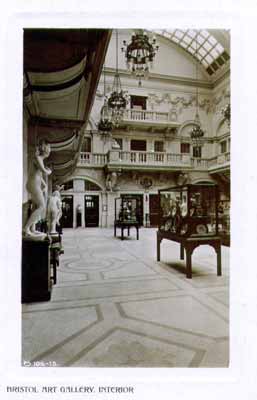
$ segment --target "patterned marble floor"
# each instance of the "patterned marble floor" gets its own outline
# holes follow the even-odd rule
[[[51,302],[23,304],[22,332],[22,364],[25,360],[35,366],[37,361],[44,365],[83,367],[227,367],[229,362],[229,248],[222,246],[222,277],[216,277],[216,254],[210,246],[203,246],[195,250],[193,257],[193,279],[185,279],[185,263],[179,260],[179,244],[164,240],[161,246],[161,262],[156,263],[156,229],[142,228],[140,232],[140,241],[136,240],[133,230],[130,238],[122,241],[118,238],[113,238],[113,229],[90,228],[88,229],[65,229],[63,236],[63,245],[66,253],[61,256],[61,264],[58,269],[58,282],[53,288]]]

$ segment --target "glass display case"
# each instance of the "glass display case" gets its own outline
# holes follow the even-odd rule
[[[134,224],[139,222],[139,216],[140,206],[138,198],[132,197],[120,197],[115,199],[115,223],[124,224]]]
[[[222,239],[222,243],[229,246],[230,244],[230,200],[228,199],[222,199],[224,200],[219,200],[218,207],[219,227],[219,234],[221,235]]]
[[[219,236],[219,226],[220,228],[218,211],[219,193],[217,185],[210,183],[188,184],[159,190],[159,231],[163,232],[168,235],[174,235],[188,237],[200,237]]]

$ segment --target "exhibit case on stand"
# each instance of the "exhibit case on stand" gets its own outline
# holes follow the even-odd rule
[[[230,246],[230,199],[220,199],[218,205],[219,226],[219,235],[221,236],[222,240],[222,244],[226,246]]]
[[[120,197],[115,199],[115,210],[114,233],[115,238],[116,236],[117,228],[121,228],[121,239],[124,240],[124,230],[127,230],[127,236],[130,236],[130,228],[135,227],[137,235],[137,241],[139,238],[139,232],[140,224],[139,220],[140,204],[138,198],[133,197],[129,197]]]
[[[138,223],[139,207],[139,202],[137,198],[133,197],[120,197],[115,199],[115,222],[124,223]]]
[[[218,236],[220,227],[218,210],[219,198],[219,193],[218,186],[213,183],[202,183],[200,184],[186,184],[182,186],[178,186],[159,190],[159,231],[174,234],[178,236],[189,237],[201,237]]]
[[[218,211],[219,193],[218,186],[213,183],[200,183],[198,184],[188,184],[159,190],[159,225],[157,233],[157,261],[160,261],[161,255],[161,241],[165,239],[176,242],[180,244],[180,259],[184,261],[184,251],[186,254],[186,274],[187,278],[192,278],[192,254],[197,247],[204,245],[208,245],[213,247],[217,256],[217,275],[221,276],[222,272],[221,257],[221,247],[220,224]]]

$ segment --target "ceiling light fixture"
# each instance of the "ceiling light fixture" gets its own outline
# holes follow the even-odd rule
[[[145,31],[139,29],[137,33],[133,33],[131,39],[131,43],[127,44],[126,40],[122,41],[124,46],[121,50],[125,53],[127,68],[139,81],[137,85],[141,86],[141,80],[147,78],[149,74],[149,69],[153,67],[153,63],[157,50],[158,52],[159,47],[156,43],[156,39],[154,36],[151,42]]]
[[[110,108],[109,108],[107,99],[106,94],[105,74],[105,66],[103,67],[104,85],[104,104],[101,109],[100,114],[100,120],[98,124],[98,129],[101,134],[107,136],[105,135],[110,135],[111,137],[112,127],[113,129],[112,118],[112,114]]]
[[[112,116],[112,122],[115,127],[118,127],[120,123],[123,118],[124,113],[128,101],[125,93],[122,89],[120,75],[119,77],[118,64],[118,30],[116,30],[116,69],[113,82],[112,91],[108,99],[108,105],[111,110]]]
[[[196,112],[194,122],[194,126],[190,132],[190,134],[193,144],[198,145],[200,145],[202,139],[204,135],[204,132],[201,126],[200,118],[199,113],[199,103],[198,84],[198,49],[197,45],[198,41],[198,33],[197,31],[196,38],[196,51],[195,55],[196,59]]]

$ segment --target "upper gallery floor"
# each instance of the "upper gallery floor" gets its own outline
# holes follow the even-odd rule
[[[168,133],[163,133],[135,131],[123,132],[118,131],[109,136],[104,137],[97,132],[89,132],[85,134],[84,140],[78,162],[78,166],[88,168],[101,168],[105,167],[109,170],[133,170],[133,169],[153,171],[160,170],[165,171],[185,169],[207,170],[211,173],[229,169],[230,165],[230,136],[227,123],[224,121],[220,128],[218,137],[212,138],[207,138],[203,139],[197,143],[192,142],[191,137],[176,130]]]
[[[220,30],[212,31],[166,30],[156,31],[159,49],[156,54],[154,64],[147,79],[142,79],[141,85],[138,85],[138,79],[127,71],[124,55],[120,51],[124,40],[128,42],[131,35],[131,30],[119,30],[118,33],[113,31],[106,56],[104,69],[100,79],[80,155],[78,162],[80,166],[132,169],[190,169],[194,168],[214,171],[228,168],[230,164],[230,128],[221,111],[230,101],[229,50],[229,32]],[[122,88],[128,101],[120,125],[114,128],[110,137],[101,134],[98,129],[101,109],[105,100],[113,90],[114,77],[118,67]],[[190,132],[195,125],[196,111],[199,115],[204,136],[197,145],[191,141]]]
[[[86,167],[127,168],[215,168],[224,158],[228,162],[229,132],[221,112],[222,108],[230,103],[229,46],[229,32],[222,30],[159,30],[155,32],[159,48],[147,80],[142,78],[142,85],[138,86],[138,79],[128,71],[124,54],[121,50],[124,40],[130,41],[132,30],[118,30],[118,45],[116,31],[91,29],[70,30],[34,30],[25,32],[24,43],[24,106],[27,116],[28,153],[39,139],[47,139],[51,144],[51,154],[49,160],[53,170],[53,180],[59,181],[67,178],[78,164]],[[101,136],[98,129],[99,119],[105,96],[109,96],[113,89],[114,76],[118,67],[122,88],[127,94],[127,103],[122,122],[114,129],[110,138]],[[197,107],[205,136],[199,146],[192,146],[189,131],[194,127]],[[90,140],[90,151],[84,146]],[[41,57],[37,58],[39,48]]]
[[[182,136],[195,125],[195,116],[198,111],[202,128],[205,133],[205,138],[215,138],[217,135],[224,118],[221,111],[230,101],[230,89],[229,32],[222,30],[209,31],[203,30],[191,30],[157,31],[156,38],[159,48],[155,56],[153,64],[146,79],[142,78],[139,86],[139,79],[128,71],[126,64],[126,57],[121,50],[124,40],[128,43],[131,39],[132,30],[113,30],[106,56],[104,66],[98,85],[92,109],[90,115],[90,123],[86,129],[96,131],[99,123],[101,110],[105,100],[115,90],[114,77],[118,73],[121,84],[121,88],[127,100],[123,118],[118,128],[119,132],[125,132],[136,131],[166,133],[178,132]],[[227,54],[227,58],[221,61],[223,54]],[[183,38],[178,43],[178,37],[184,34]],[[219,67],[214,65],[220,61]],[[209,68],[214,69],[211,74]]]
[[[226,105],[230,103],[230,80],[228,75],[218,86],[214,88],[206,87],[204,82],[190,80],[181,84],[171,79],[166,79],[164,83],[161,77],[154,80],[150,80],[142,81],[142,85],[139,87],[135,78],[128,77],[121,80],[122,84],[122,89],[125,94],[127,101],[122,120],[117,130],[127,132],[132,130],[137,131],[167,133],[189,130],[195,125],[195,120],[196,112],[198,112],[202,128],[204,130],[206,139],[216,137],[224,118],[222,114],[222,110]],[[99,83],[90,116],[90,123],[87,128],[87,130],[97,131],[101,110],[104,104],[104,99],[109,97],[113,90],[113,81],[114,77],[111,73],[110,75],[105,76],[105,86],[102,75]]]

